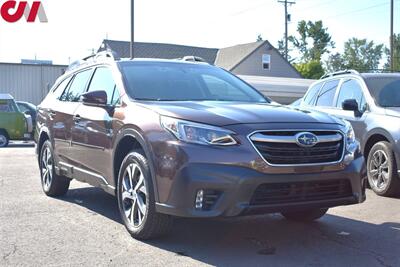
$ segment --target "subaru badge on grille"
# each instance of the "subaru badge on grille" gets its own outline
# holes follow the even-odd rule
[[[302,133],[298,133],[295,137],[296,142],[299,146],[306,147],[312,147],[316,145],[319,141],[318,142],[318,138],[315,134],[308,132],[300,132]]]

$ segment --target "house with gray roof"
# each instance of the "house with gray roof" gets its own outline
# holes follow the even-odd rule
[[[194,56],[203,58],[207,62],[228,70],[237,75],[245,75],[271,77],[301,78],[300,73],[282,56],[278,50],[267,41],[261,41],[246,44],[242,44],[220,49],[216,48],[208,48],[180,45],[173,44],[153,43],[136,42],[134,45],[135,57],[140,58],[154,58],[173,59],[182,58],[186,56]],[[110,40],[104,40],[98,51],[109,49],[114,51],[122,58],[126,58],[130,57],[130,42]]]

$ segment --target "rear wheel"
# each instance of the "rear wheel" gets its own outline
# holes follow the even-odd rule
[[[125,157],[122,163],[119,174],[117,192],[119,208],[120,214],[125,226],[128,231],[134,238],[144,240],[151,239],[167,233],[170,229],[172,225],[172,217],[164,214],[156,213],[155,206],[154,192],[150,170],[147,160],[141,151],[133,151]]]
[[[319,219],[325,215],[329,209],[325,208],[323,209],[311,209],[299,211],[289,212],[283,212],[281,213],[287,220],[305,222],[311,222]]]
[[[54,163],[53,150],[51,143],[48,139],[43,144],[40,155],[40,163],[39,161],[40,168],[42,188],[45,194],[49,196],[54,197],[65,195],[67,193],[70,183],[70,179],[63,176],[60,176],[55,173]]]
[[[6,132],[1,130],[0,131],[0,148],[3,147],[7,147],[9,143],[9,138]]]
[[[379,142],[373,146],[369,153],[367,161],[367,171],[369,184],[371,188],[377,195],[384,196],[393,196],[397,195],[400,191],[400,180],[398,176],[397,171],[396,163],[394,154],[391,148],[391,144],[388,142]]]

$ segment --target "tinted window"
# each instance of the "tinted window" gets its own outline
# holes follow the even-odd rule
[[[14,104],[12,100],[0,100],[0,112],[9,112],[7,113],[15,112],[17,111],[16,106],[15,108]]]
[[[263,96],[250,86],[233,75],[219,68],[208,65],[198,64],[174,63],[152,62],[122,62],[123,72],[128,86],[128,93],[134,98],[140,100],[171,101],[231,101],[254,102],[268,102]]]
[[[392,75],[394,76],[372,77],[365,79],[367,84],[368,88],[376,102],[376,104],[382,107],[400,107],[400,75]]]
[[[321,88],[322,84],[323,83],[319,83],[314,85],[310,88],[309,89],[307,94],[303,101],[304,104],[307,105],[314,105],[316,99],[320,88]]]
[[[91,75],[92,71],[93,70],[87,70],[76,74],[76,75],[68,89],[64,91],[63,95],[61,96],[61,100],[66,101],[75,102],[79,101],[81,94],[85,91],[87,83]]]
[[[344,81],[341,87],[338,98],[337,105],[338,108],[342,108],[342,103],[346,100],[351,99],[355,99],[359,105],[359,110],[363,109],[364,102],[364,98],[361,86],[360,85],[356,80],[351,79],[349,80]]]
[[[338,87],[339,80],[335,80],[325,83],[325,84],[321,90],[318,97],[316,104],[316,106],[324,106],[328,107],[333,105],[333,101],[335,96],[337,85]]]
[[[106,92],[107,94],[107,104],[109,105],[113,105],[113,103],[118,102],[119,98],[118,92],[117,94],[114,93],[118,90],[116,90],[116,84],[112,76],[112,74],[111,70],[105,67],[100,67],[102,68],[97,68],[90,84],[89,91],[95,91],[102,90]]]

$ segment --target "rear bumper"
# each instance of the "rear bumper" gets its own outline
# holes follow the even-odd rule
[[[176,216],[189,217],[229,217],[242,215],[271,213],[292,210],[298,210],[314,208],[329,208],[338,206],[356,204],[365,201],[365,189],[366,185],[365,172],[365,165],[363,157],[360,157],[355,160],[343,170],[331,172],[302,174],[269,174],[261,173],[245,167],[210,164],[190,164],[182,169],[174,180],[168,203],[157,203],[156,208],[158,212]],[[351,190],[348,195],[339,197],[331,196],[313,201],[302,201],[279,203],[260,205],[252,203],[254,193],[260,185],[267,184],[280,184],[284,183],[293,184],[293,183],[334,181],[336,180],[343,180],[350,185]],[[200,210],[195,208],[196,195],[199,189],[212,192],[218,192],[218,197],[208,210]]]

